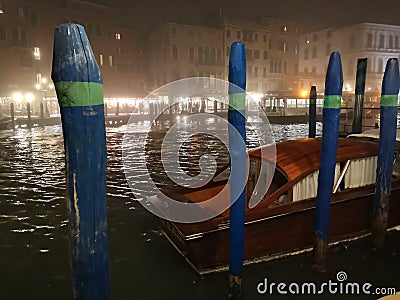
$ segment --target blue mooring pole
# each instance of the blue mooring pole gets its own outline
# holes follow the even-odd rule
[[[71,230],[72,266],[75,299],[108,299],[110,291],[106,204],[106,145],[102,79],[85,31],[81,25],[73,24],[64,24],[55,28],[52,76],[56,90],[61,113],[66,159],[67,194],[69,201],[69,215]]]
[[[396,136],[399,86],[399,66],[397,58],[390,58],[387,63],[382,84],[382,93],[380,101],[380,135],[376,183],[373,228],[373,241],[374,247],[378,249],[382,247],[385,239],[388,219],[390,196],[392,174],[393,170],[394,152],[396,140]]]
[[[317,95],[316,90],[316,86],[312,86],[310,90],[309,103],[309,133],[308,137],[311,138],[315,138],[316,134],[316,101]]]
[[[355,91],[355,99],[353,117],[352,129],[352,133],[361,133],[362,131],[363,107],[365,87],[366,80],[367,62],[367,58],[361,58],[363,59],[358,59],[357,64],[356,82]]]
[[[328,68],[326,76],[324,101],[323,110],[323,122],[322,145],[318,181],[317,198],[315,220],[314,259],[314,268],[321,271],[325,271],[328,246],[328,238],[330,211],[330,204],[334,182],[335,171],[338,142],[338,133],[340,117],[340,108],[343,82],[343,78],[340,54],[337,52],[333,52],[330,57]]]
[[[246,61],[244,44],[239,42],[234,42],[231,46],[229,68],[229,101],[228,122],[238,131],[239,137],[232,128],[228,128],[229,136],[229,144],[231,159],[231,170],[236,172],[231,172],[230,185],[231,204],[230,211],[230,252],[229,275],[229,286],[228,299],[242,299],[242,281],[244,250],[244,221],[245,199],[246,186],[241,183],[246,182],[246,152],[245,141],[246,143],[245,118],[246,96],[245,92],[246,84]],[[234,195],[240,195],[238,199],[233,199]]]

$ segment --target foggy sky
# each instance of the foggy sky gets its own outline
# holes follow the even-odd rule
[[[167,21],[177,21],[181,20],[195,22],[211,15],[218,15],[221,8],[223,15],[247,18],[254,18],[261,14],[273,17],[282,18],[288,21],[310,24],[315,24],[319,27],[324,27],[362,22],[370,22],[400,25],[400,1],[390,0],[297,0],[246,0],[241,2],[232,0],[186,0],[142,1],[136,0],[110,0],[112,5],[117,7],[123,22],[138,27],[144,28]]]

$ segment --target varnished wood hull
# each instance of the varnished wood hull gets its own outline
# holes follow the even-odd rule
[[[313,246],[314,230],[315,198],[266,209],[256,210],[246,213],[245,236],[245,260],[248,261],[277,256]],[[163,231],[175,246],[195,268],[200,273],[208,273],[225,267],[229,262],[229,225],[222,225],[214,226],[224,220],[216,218],[199,224],[181,224],[162,220]],[[329,240],[331,242],[342,240],[371,232],[373,216],[374,198],[374,188],[361,188],[350,192],[334,195],[331,206]],[[389,227],[400,225],[400,186],[397,182],[392,191],[389,218]]]

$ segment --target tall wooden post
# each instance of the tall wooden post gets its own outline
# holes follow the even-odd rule
[[[61,113],[66,159],[67,194],[69,202],[73,279],[75,299],[108,299],[110,291],[106,205],[106,151],[105,128],[102,79],[85,31],[81,25],[73,24],[59,25],[55,30],[52,76],[56,90]]]
[[[340,116],[341,97],[342,93],[343,79],[342,69],[340,55],[338,52],[333,52],[330,57],[328,68],[326,76],[323,112],[323,122],[322,145],[318,181],[317,198],[315,218],[314,258],[314,267],[322,271],[326,270],[326,263],[328,244],[329,223],[330,215],[330,205],[334,180],[338,142],[338,135]]]
[[[27,115],[27,128],[32,128],[32,124],[31,111],[31,107],[30,102],[28,102],[26,103]]]
[[[246,67],[245,48],[243,43],[236,42],[231,45],[229,68],[229,102],[228,121],[233,127],[229,126],[228,130],[229,136],[229,144],[231,159],[231,164],[230,193],[231,197],[230,218],[230,253],[229,276],[229,299],[242,299],[242,281],[244,250],[244,223],[245,193],[246,171],[246,150],[245,143],[246,139],[245,124],[245,119],[246,97],[245,93],[246,83]],[[239,195],[239,199],[234,199],[235,195]]]
[[[367,64],[367,57],[362,59],[358,59],[357,64],[356,82],[355,91],[355,97],[352,128],[352,133],[361,133],[362,131],[363,107],[365,87],[366,78]]]
[[[311,138],[315,138],[316,134],[316,101],[317,95],[316,90],[316,86],[312,86],[310,90],[309,101],[309,132],[308,137]]]
[[[117,99],[116,108],[115,115],[118,116],[119,114],[120,104],[118,100]]]
[[[376,248],[381,248],[385,239],[387,226],[391,189],[391,182],[393,169],[394,153],[396,138],[399,84],[399,66],[397,58],[390,58],[387,63],[382,84],[382,93],[380,101],[380,135],[376,183],[373,228],[373,243]]]
[[[44,105],[42,100],[40,103],[40,119],[44,119]]]
[[[10,107],[11,123],[12,129],[15,130],[15,106],[13,102],[10,103]]]

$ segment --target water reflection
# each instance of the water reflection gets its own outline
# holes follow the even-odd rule
[[[3,272],[0,276],[0,281],[9,289],[4,299],[30,299],[35,298],[50,299],[49,294],[59,299],[72,299],[68,244],[68,219],[66,199],[64,151],[63,146],[62,131],[60,126],[49,126],[44,128],[18,129],[14,132],[0,132],[0,263]],[[110,246],[111,276],[121,274],[130,274],[130,270],[124,269],[124,263],[134,258],[138,273],[156,269],[161,262],[154,257],[169,259],[177,255],[161,235],[158,220],[143,209],[127,184],[122,168],[122,139],[126,126],[118,128],[107,128],[107,191]],[[218,141],[205,135],[189,137],[182,135],[183,142],[180,154],[182,168],[186,169],[190,175],[196,175],[199,171],[199,164],[195,154],[206,152],[213,154],[221,164],[228,161],[227,148]],[[146,158],[156,182],[163,187],[168,187],[170,183],[163,174],[158,143],[170,126],[169,122],[155,124],[148,138],[154,141],[146,151]],[[304,137],[308,129],[307,125],[272,125],[272,130],[278,140]],[[146,139],[147,122],[132,124],[133,135],[139,140]],[[248,148],[258,146],[257,141],[249,130]],[[133,152],[141,153],[144,151],[133,144]],[[184,264],[176,272],[189,272]],[[118,289],[118,282],[112,282],[112,289]],[[24,282],[24,289],[19,289],[19,282]],[[138,175],[137,182],[142,179]],[[320,124],[317,130],[321,131]]]

